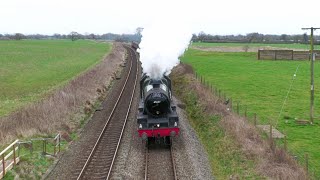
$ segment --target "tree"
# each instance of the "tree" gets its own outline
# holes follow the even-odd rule
[[[303,36],[303,43],[307,44],[308,42],[308,37],[306,33],[304,33]]]
[[[259,37],[259,33],[254,32],[256,33],[251,33],[247,34],[247,39],[249,43],[256,42]]]
[[[96,39],[96,35],[92,33],[88,35],[89,39]]]
[[[293,35],[293,40],[295,43],[299,43],[301,41],[302,37],[301,35]]]
[[[13,39],[18,40],[20,40],[26,37],[21,33],[15,33],[13,37]]]
[[[52,36],[56,39],[61,39],[61,34],[56,33]]]
[[[144,28],[143,27],[139,27],[137,28],[136,29],[136,33],[134,34],[141,35],[142,32]]]
[[[135,38],[134,37],[135,41],[137,41],[139,44],[141,42],[142,34],[142,32],[144,28],[143,27],[140,27],[136,28],[136,33],[134,34]]]
[[[198,38],[200,42],[203,42],[205,40],[206,36],[206,34],[202,31],[198,34]]]
[[[281,34],[280,39],[281,40],[285,42],[288,40],[288,35],[286,34]]]
[[[70,36],[71,40],[74,41],[78,39],[79,39],[79,33],[78,33],[74,31],[72,31],[69,36]]]

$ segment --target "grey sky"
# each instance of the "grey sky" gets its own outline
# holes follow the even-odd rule
[[[270,0],[266,1],[250,0],[223,0],[218,1],[210,0],[161,0],[156,1],[148,0],[46,0],[0,0],[0,33],[14,33],[19,32],[27,34],[39,33],[43,34],[64,33],[69,33],[72,31],[76,31],[80,33],[96,33],[101,34],[109,32],[118,33],[132,33],[138,27],[147,27],[151,24],[156,24],[158,20],[163,21],[167,19],[176,19],[175,24],[170,23],[167,28],[175,28],[182,24],[189,27],[191,31],[197,33],[201,31],[213,34],[244,34],[252,32],[257,32],[267,34],[301,34],[305,32],[300,29],[303,27],[320,27],[320,15],[318,11],[320,3],[319,0],[292,1],[286,0]],[[316,31],[316,35],[320,33]]]

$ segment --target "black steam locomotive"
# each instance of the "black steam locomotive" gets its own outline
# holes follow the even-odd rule
[[[145,74],[144,73],[140,81],[140,95],[141,97],[139,105],[137,118],[138,130],[139,136],[144,140],[148,140],[148,138],[167,138],[176,136],[179,132],[179,119],[176,111],[176,107],[173,102],[172,98],[171,85],[171,81],[168,76],[164,75],[159,79],[154,79]]]

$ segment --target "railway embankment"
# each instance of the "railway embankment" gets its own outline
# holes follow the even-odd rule
[[[306,174],[303,168],[298,165],[291,156],[281,149],[272,149],[267,142],[267,141],[256,128],[237,115],[231,112],[225,102],[213,95],[211,90],[200,83],[195,77],[191,66],[185,64],[181,64],[172,71],[171,78],[173,81],[174,93],[184,103],[183,107],[187,113],[187,117],[190,123],[195,130],[208,155],[210,162],[212,172],[217,179],[257,179],[261,178],[280,179],[306,179]]]

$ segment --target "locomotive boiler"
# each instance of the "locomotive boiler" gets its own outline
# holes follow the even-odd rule
[[[148,138],[168,138],[173,137],[178,135],[179,131],[179,119],[176,111],[176,107],[172,99],[171,85],[171,81],[169,77],[165,75],[158,79],[152,78],[145,74],[143,74],[140,83],[140,99],[137,118],[138,132],[140,137],[145,140],[148,140]]]

